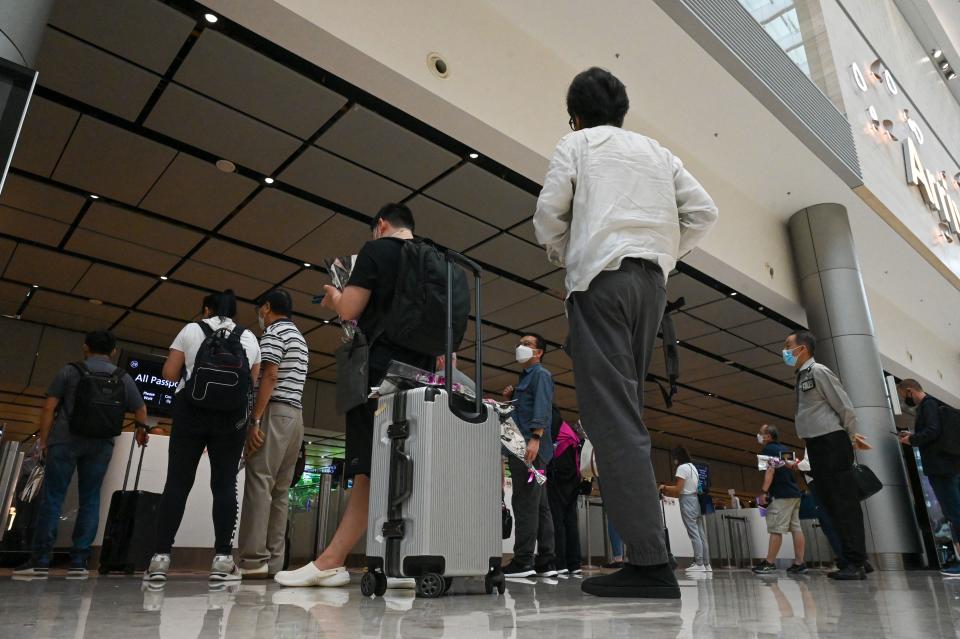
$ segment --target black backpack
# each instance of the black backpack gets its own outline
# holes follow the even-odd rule
[[[945,404],[941,404],[939,408],[941,425],[941,433],[936,441],[937,447],[944,453],[954,456],[960,457],[960,412],[953,408]]]
[[[117,367],[112,373],[90,371],[84,362],[70,363],[81,375],[76,389],[73,408],[69,418],[69,429],[72,434],[89,438],[102,439],[117,437],[122,432],[126,401],[124,379],[126,373]]]
[[[190,403],[199,408],[217,411],[238,411],[247,407],[251,381],[250,366],[241,339],[244,329],[238,326],[232,330],[224,328],[214,331],[205,321],[197,321],[206,336],[196,355],[192,374],[186,384],[183,392]]]
[[[383,333],[390,342],[412,351],[436,357],[446,351],[447,303],[447,260],[441,249],[429,242],[421,240],[406,240],[403,244],[393,301],[383,320]],[[470,309],[470,293],[465,274],[460,267],[455,266],[453,285],[453,351],[457,350],[464,336]]]

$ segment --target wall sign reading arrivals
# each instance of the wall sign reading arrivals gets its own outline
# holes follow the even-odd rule
[[[931,210],[939,214],[944,237],[950,242],[954,241],[954,235],[960,235],[960,208],[955,197],[950,191],[947,175],[944,171],[934,173],[924,168],[912,139],[908,137],[903,144],[907,183],[918,187],[924,201]],[[957,180],[951,180],[955,189]]]

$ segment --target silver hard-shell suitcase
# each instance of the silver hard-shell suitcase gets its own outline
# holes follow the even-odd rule
[[[449,590],[454,577],[484,577],[486,592],[504,592],[505,582],[501,567],[502,548],[500,428],[497,414],[484,405],[479,391],[474,404],[451,393],[452,367],[451,310],[448,303],[448,329],[445,388],[415,388],[380,398],[374,429],[367,541],[368,570],[361,581],[362,594],[380,596],[386,591],[387,577],[415,577],[418,596],[437,597]],[[472,270],[476,279],[476,309],[480,309],[480,268],[474,262],[448,250],[448,301],[455,261]],[[482,348],[477,348],[476,389],[482,389]],[[478,345],[482,344],[479,310],[476,319]]]

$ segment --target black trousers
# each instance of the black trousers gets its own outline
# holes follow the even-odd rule
[[[244,414],[202,411],[190,408],[178,398],[174,411],[172,431],[169,442],[167,475],[163,494],[158,509],[156,553],[169,554],[182,521],[188,496],[194,484],[197,468],[205,448],[208,454],[210,465],[210,486],[213,497],[212,511],[215,534],[215,554],[231,554],[238,512],[236,483],[239,465],[246,437]]]
[[[545,563],[554,561],[554,527],[545,486],[538,485],[535,481],[528,483],[528,468],[518,459],[511,454],[508,458],[508,465],[511,474],[513,491],[511,503],[515,525],[514,560],[521,564],[533,564],[535,549],[538,563]],[[541,470],[545,467],[539,456],[533,464]]]
[[[862,567],[866,559],[865,531],[859,492],[851,470],[855,459],[852,443],[846,431],[841,430],[805,440],[818,497],[832,521],[840,539],[843,563]]]
[[[581,550],[578,526],[577,509],[577,498],[579,493],[580,481],[577,471],[575,449],[570,447],[560,457],[555,456],[548,466],[547,471],[548,481],[546,485],[554,529],[556,561],[559,567],[570,569],[579,569],[581,565]]]

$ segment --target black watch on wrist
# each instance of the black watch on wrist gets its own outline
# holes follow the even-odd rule
[[[536,433],[531,433],[531,439],[533,439],[539,441],[541,440],[541,435]]]

